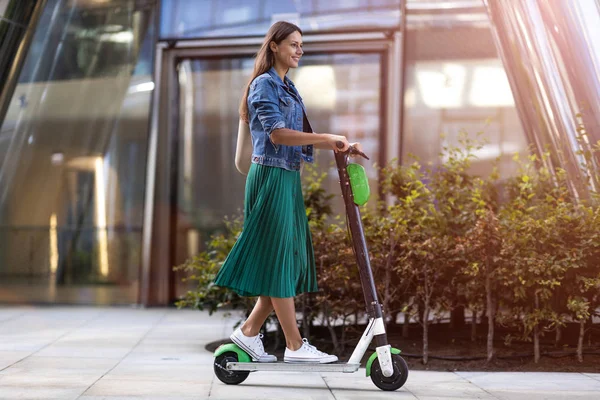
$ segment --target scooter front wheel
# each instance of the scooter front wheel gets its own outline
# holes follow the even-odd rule
[[[249,371],[231,371],[226,368],[228,362],[238,362],[238,355],[234,352],[226,352],[214,358],[214,370],[215,374],[220,381],[226,384],[232,385],[236,385],[242,383],[249,375]]]
[[[393,374],[389,377],[384,376],[378,359],[375,359],[372,366],[370,377],[374,384],[379,388],[385,391],[394,391],[402,387],[405,383],[408,377],[408,367],[404,359],[399,354],[392,354]]]

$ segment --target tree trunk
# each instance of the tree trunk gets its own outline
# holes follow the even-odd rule
[[[310,338],[310,323],[308,315],[309,313],[309,308],[308,303],[309,305],[308,293],[303,296],[302,324],[303,336],[305,338]]]
[[[477,311],[472,309],[471,333],[471,340],[472,342],[476,342],[477,338]]]
[[[557,325],[556,327],[555,336],[555,347],[558,347],[562,338],[562,329],[561,325]]]
[[[281,338],[284,336],[283,331],[281,325],[277,319],[276,324],[277,324],[277,328],[275,338],[275,342],[273,346],[273,350],[278,349],[280,345],[281,341]]]
[[[340,342],[340,347],[341,345],[340,351],[343,353],[345,349],[346,337],[346,322],[348,318],[348,316],[349,315],[345,314],[343,320],[342,326],[342,330]]]
[[[429,300],[427,297],[423,309],[423,363],[425,366],[428,362],[428,327],[429,323],[428,319],[430,310],[429,309]]]
[[[404,320],[402,330],[402,337],[404,338],[408,338],[409,336],[410,318],[410,314],[408,311],[403,313],[404,315]]]
[[[581,319],[579,322],[580,324],[580,328],[578,340],[577,353],[577,359],[579,363],[583,362],[583,345],[585,333],[585,319]]]
[[[487,362],[492,361],[495,355],[493,343],[494,339],[495,319],[495,310],[492,292],[491,275],[488,267],[486,270],[486,278],[485,282],[486,296],[486,305],[488,321],[487,348]]]
[[[540,357],[539,336],[539,324],[535,324],[533,334],[534,336],[533,340],[534,346],[534,361],[536,364],[539,363]]]
[[[533,341],[534,345],[534,361],[536,364],[538,363],[540,358],[539,337],[539,322],[536,321],[536,323],[534,327],[533,335],[534,335]],[[538,295],[539,294],[535,293],[535,309],[539,311],[539,300]]]
[[[423,301],[418,301],[417,306],[417,310],[418,310],[417,314],[418,322],[422,324],[423,324],[423,317],[425,310],[424,304]]]
[[[590,331],[590,333],[588,336],[588,346],[591,347],[592,345],[592,331]],[[591,313],[588,320],[590,327],[593,327],[593,313]]]
[[[338,352],[339,350],[339,344],[338,339],[333,326],[331,325],[329,308],[327,303],[325,301],[323,309],[324,315],[324,320],[326,327],[327,327],[330,334],[335,351]]]
[[[388,329],[388,324],[387,317],[392,313],[389,313],[389,306],[391,299],[391,291],[390,287],[391,283],[391,267],[393,254],[395,246],[395,241],[390,237],[390,247],[388,256],[386,261],[385,270],[385,282],[383,304],[383,310],[384,322],[386,326],[386,332]]]
[[[388,318],[390,315],[389,310],[390,296],[391,298],[390,292],[391,268],[388,261],[385,272],[385,283],[384,292],[383,305],[382,303],[383,308],[382,312],[385,326],[387,332],[389,329],[389,323]]]

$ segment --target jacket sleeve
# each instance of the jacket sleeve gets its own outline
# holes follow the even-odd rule
[[[270,141],[272,131],[278,129],[285,128],[285,121],[284,116],[279,106],[279,98],[276,84],[267,76],[258,78],[252,83],[248,97],[248,104],[252,106],[255,110],[258,118],[261,124]]]

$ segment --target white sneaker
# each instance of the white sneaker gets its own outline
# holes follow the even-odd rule
[[[285,349],[284,358],[284,362],[293,363],[300,363],[304,362],[309,363],[330,363],[338,361],[338,357],[334,355],[330,355],[323,352],[317,350],[315,346],[309,344],[308,340],[304,337],[302,346],[298,350],[294,351],[287,348]]]
[[[253,361],[264,362],[277,362],[277,357],[269,354],[264,351],[264,347],[261,338],[262,340],[263,335],[261,334],[251,337],[245,336],[241,330],[241,328],[237,328],[230,337],[231,340],[243,350],[247,352],[251,357]]]

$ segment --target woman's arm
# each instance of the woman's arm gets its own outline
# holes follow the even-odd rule
[[[327,150],[331,150],[331,145],[327,143],[316,143],[315,145],[314,143],[314,148],[317,149]]]
[[[278,129],[274,129],[271,134],[271,141],[275,144],[279,145],[296,146],[309,145],[311,144],[320,149],[329,149],[345,151],[349,148],[349,143],[345,136],[324,133],[320,134],[316,133],[310,133],[298,131],[286,128],[280,128]],[[345,145],[342,149],[338,149],[336,145],[339,140]]]

